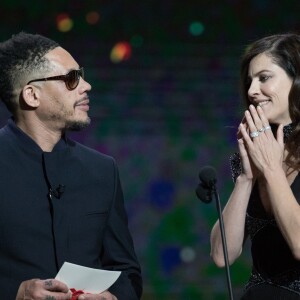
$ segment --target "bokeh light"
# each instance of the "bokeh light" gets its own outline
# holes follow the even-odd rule
[[[110,54],[110,58],[112,62],[117,63],[122,62],[120,61],[128,60],[131,56],[132,51],[131,46],[128,42],[124,41],[120,42],[118,42],[112,49]]]
[[[187,263],[189,263],[195,260],[196,256],[196,253],[194,249],[190,247],[185,247],[181,250],[180,255],[180,256],[182,260],[183,261]]]
[[[191,23],[189,27],[189,31],[191,35],[196,36],[197,36],[201,35],[204,31],[204,26],[201,22],[195,21]]]
[[[86,18],[87,23],[91,25],[94,25],[98,23],[100,19],[100,17],[99,13],[95,11],[90,11],[92,12],[87,13]]]
[[[57,15],[56,20],[56,22],[58,30],[62,32],[66,32],[70,31],[73,27],[73,21],[69,16],[69,15],[65,13],[60,13],[62,14]]]

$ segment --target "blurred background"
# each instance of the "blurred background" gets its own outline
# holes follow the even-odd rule
[[[224,206],[233,186],[230,171],[229,156],[236,151],[236,128],[240,121],[243,109],[239,96],[239,59],[246,45],[257,38],[270,34],[300,30],[300,0],[277,1],[271,0],[188,0],[184,1],[158,0],[53,0],[49,1],[21,0],[0,0],[0,41],[5,40],[21,30],[45,35],[57,41],[68,50],[85,70],[86,78],[93,86],[90,96],[92,124],[87,130],[71,135],[76,140],[114,157],[118,163],[123,186],[130,227],[142,268],[144,280],[144,299],[228,299],[225,270],[216,268],[210,258],[209,233],[218,216],[215,203],[205,204],[199,201],[195,195],[199,170],[206,165],[211,165],[217,170],[218,184],[222,206]],[[251,261],[248,243],[242,255],[230,269],[234,294],[237,298],[249,275]],[[4,124],[10,115],[1,103],[0,110],[0,125]]]

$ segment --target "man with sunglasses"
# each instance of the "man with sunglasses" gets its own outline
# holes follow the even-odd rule
[[[117,167],[113,159],[69,139],[66,135],[66,130],[80,130],[90,124],[88,91],[92,90],[90,84],[84,80],[84,72],[70,54],[55,42],[45,37],[21,32],[10,39],[0,44],[0,97],[13,116],[0,131],[0,298],[7,300],[58,300],[71,299],[70,287],[57,280],[53,279],[65,261],[93,268],[121,271],[121,275],[108,291],[98,294],[82,294],[78,299],[93,300],[140,299],[142,291],[141,270],[135,254],[133,243],[128,227],[122,192]]]

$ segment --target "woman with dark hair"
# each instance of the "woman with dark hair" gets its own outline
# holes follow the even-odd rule
[[[239,152],[231,157],[231,164],[235,185],[232,193],[223,211],[229,262],[233,263],[241,253],[245,239],[249,236],[251,240],[251,251],[253,263],[251,276],[246,286],[242,299],[294,299],[300,299],[300,136],[300,36],[296,34],[281,34],[263,38],[248,46],[241,62],[241,92],[247,108],[238,130],[238,144]],[[221,267],[225,265],[220,231],[218,221],[212,229],[211,238],[211,255],[215,263]]]

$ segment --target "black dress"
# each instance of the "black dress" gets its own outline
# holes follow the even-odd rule
[[[250,197],[247,209],[245,231],[251,240],[252,268],[251,275],[245,287],[241,300],[258,300],[262,299],[267,300],[289,300],[300,299],[300,261],[295,259],[289,247],[277,225],[275,219],[267,214],[262,204],[259,193],[257,184],[255,184]],[[232,173],[234,181],[241,172],[241,165],[239,156],[236,152],[231,158],[231,163]],[[298,174],[291,186],[294,195],[300,206],[300,174]],[[292,125],[284,126],[285,141],[288,138],[292,130]]]
[[[284,300],[293,299],[300,299],[300,261],[296,260],[279,229],[274,218],[269,218],[262,205],[259,195],[257,185],[255,185],[251,195],[247,211],[246,222],[246,233],[250,236],[251,242],[251,251],[253,264],[250,278],[245,287],[244,294],[241,299],[246,300],[270,299],[275,300],[280,299]],[[300,197],[300,175],[298,175],[293,183],[291,187],[299,203]]]

